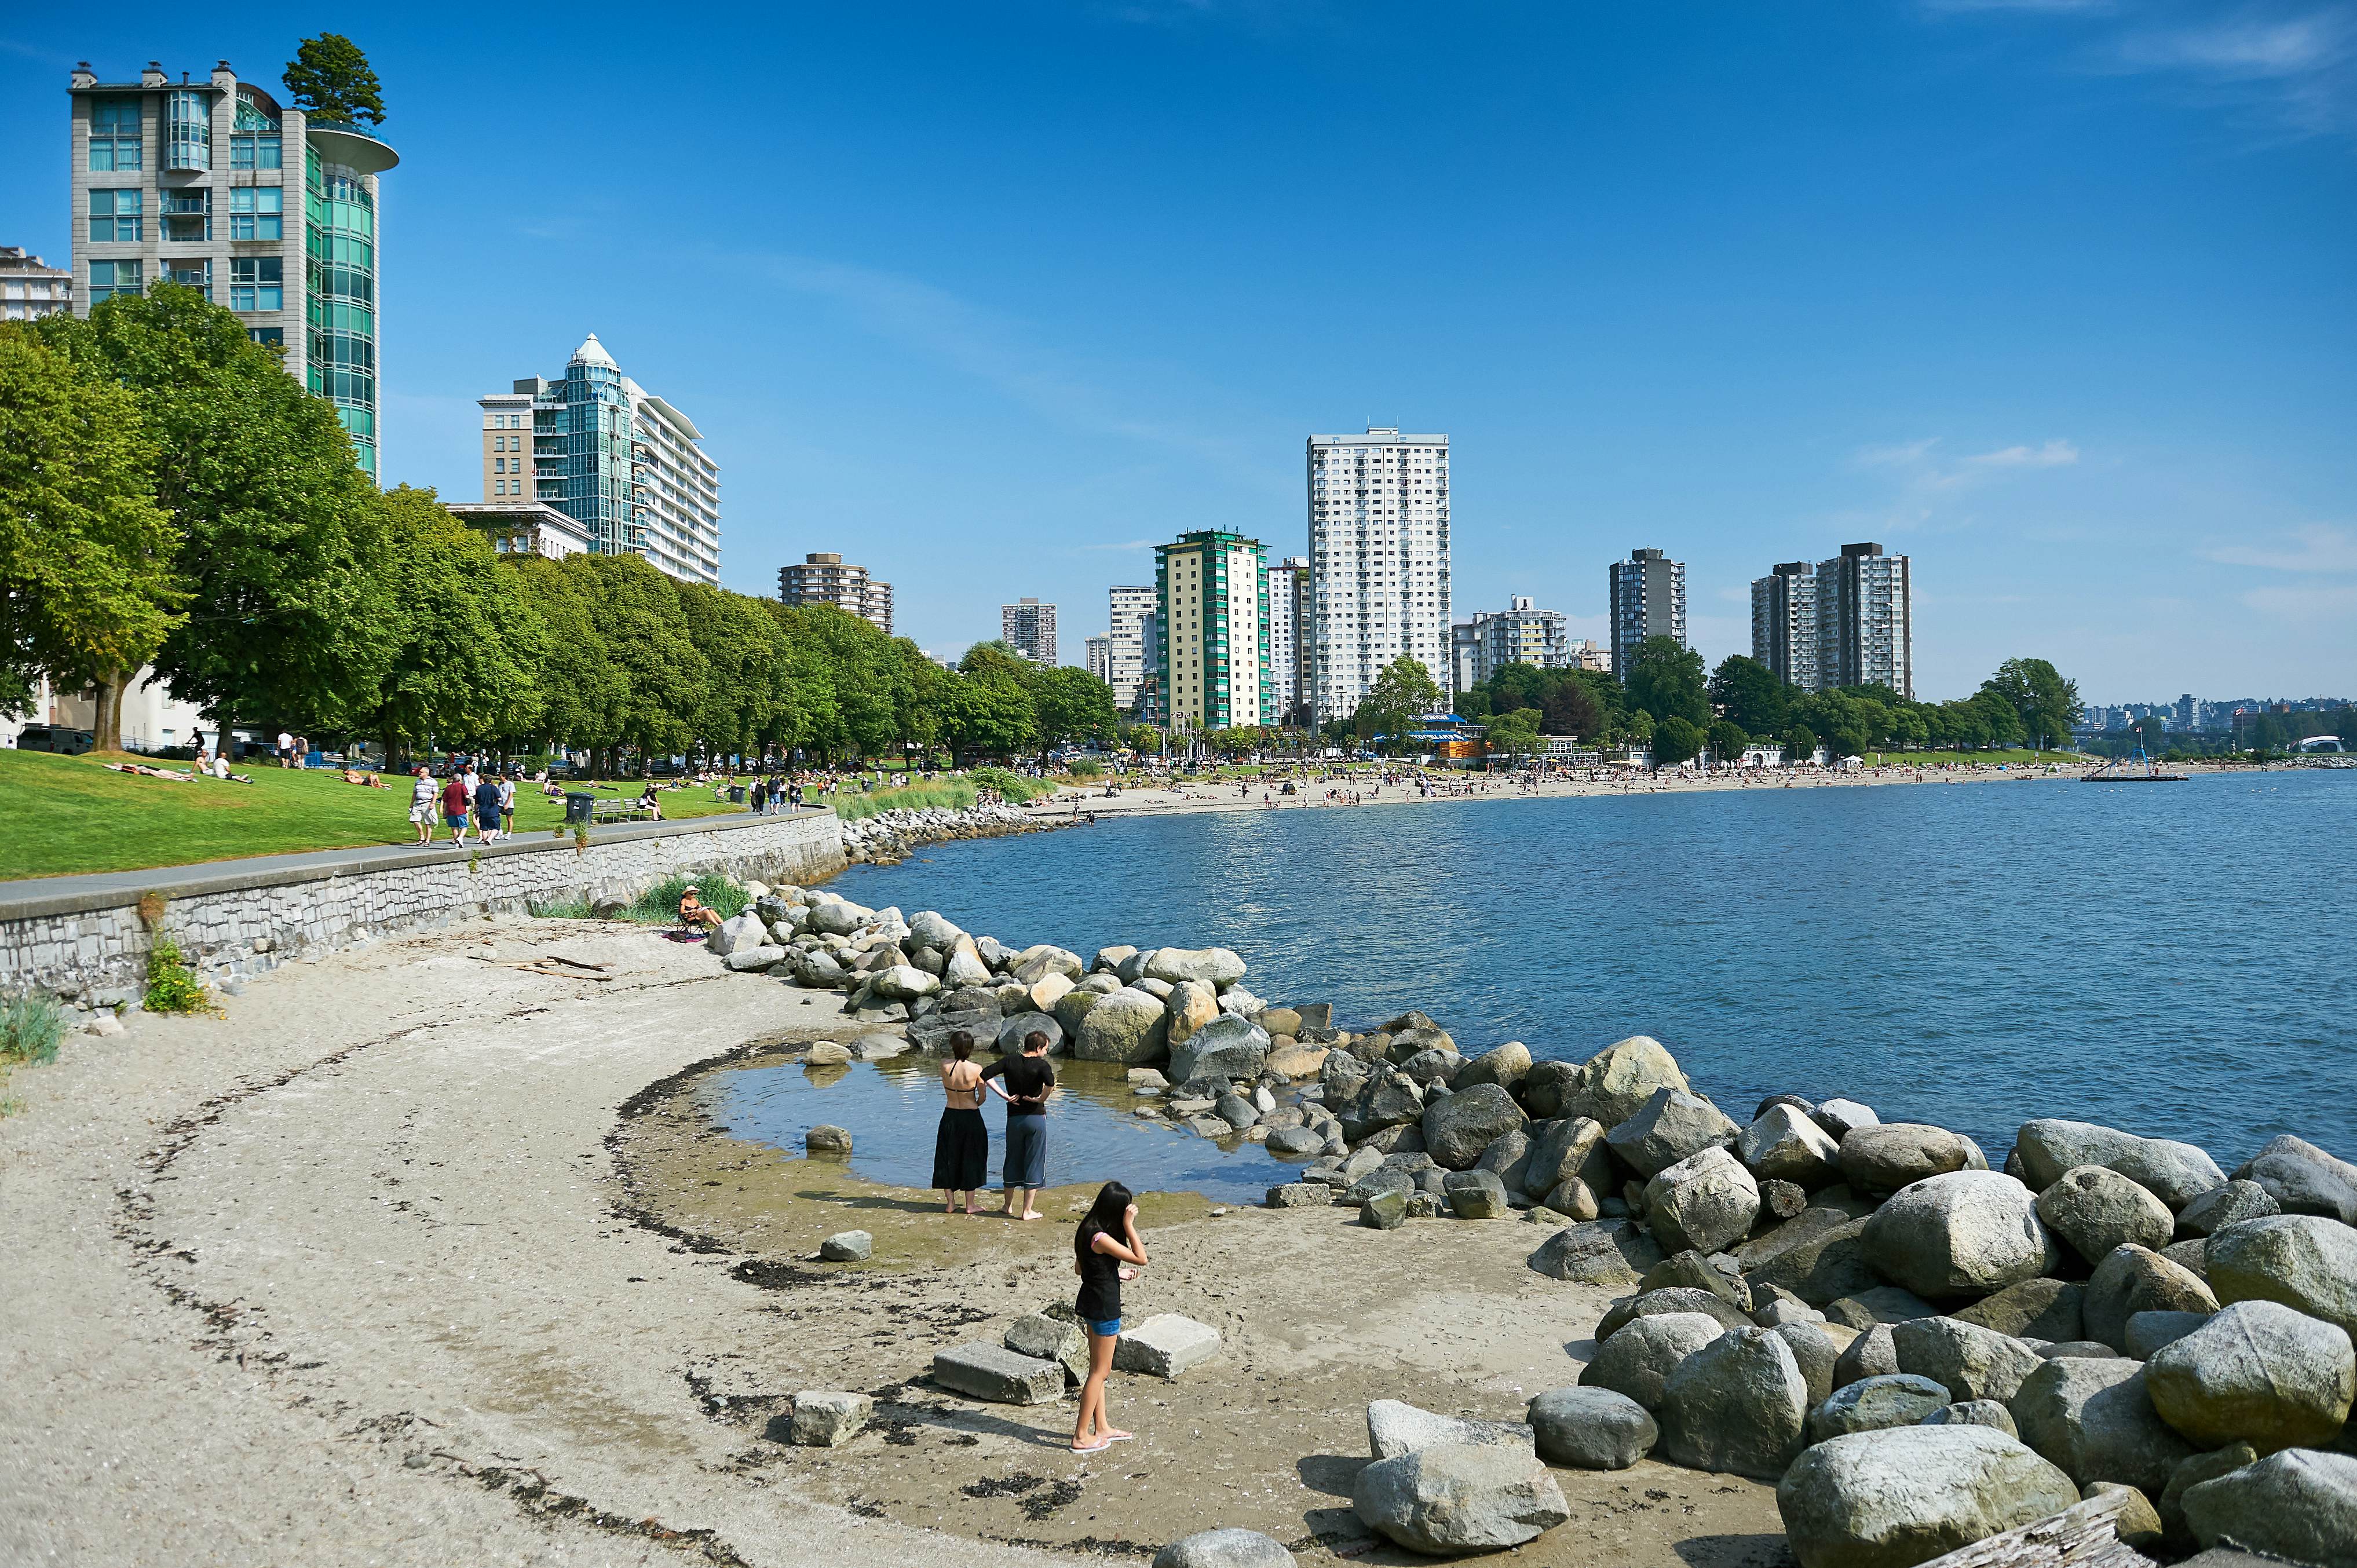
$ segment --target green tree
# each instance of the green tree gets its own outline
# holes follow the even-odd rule
[[[391,757],[427,736],[478,741],[530,735],[543,707],[537,677],[545,661],[545,632],[530,596],[481,536],[444,511],[433,491],[404,485],[382,499],[389,519],[386,576],[399,641],[379,687],[376,707],[357,721],[378,733]]]
[[[1491,756],[1512,761],[1528,758],[1538,751],[1543,716],[1541,709],[1523,708],[1492,718],[1487,728],[1487,746]]]
[[[176,610],[183,596],[170,572],[176,541],[168,515],[152,499],[150,452],[135,393],[87,364],[54,351],[23,328],[0,325],[0,711],[25,705],[32,678],[44,675],[70,690],[93,683],[101,693],[94,733],[101,749],[121,750],[121,698],[124,685],[181,619]]]
[[[1788,689],[1767,666],[1744,655],[1732,655],[1723,660],[1711,675],[1707,690],[1708,700],[1722,711],[1724,717],[1749,735],[1774,735],[1783,728],[1787,720]]]
[[[630,684],[599,628],[597,588],[585,569],[535,556],[508,557],[501,567],[544,631],[536,679],[542,706],[530,734],[549,746],[569,744],[603,754],[619,744]]]
[[[1396,753],[1408,746],[1405,733],[1412,717],[1439,710],[1443,705],[1443,695],[1422,662],[1405,655],[1383,670],[1359,707],[1357,715],[1361,739],[1383,735],[1387,748]]]
[[[575,555],[563,564],[589,579],[607,647],[625,683],[625,696],[619,716],[619,741],[636,749],[641,771],[652,758],[673,755],[692,740],[690,719],[697,712],[697,690],[708,677],[708,666],[687,635],[675,581],[635,553]],[[604,772],[619,770],[610,757]]]
[[[1654,636],[1642,639],[1633,651],[1624,681],[1630,703],[1659,721],[1674,715],[1698,728],[1707,724],[1710,715],[1701,656],[1673,638]]]
[[[1656,766],[1674,765],[1690,760],[1699,753],[1705,744],[1706,733],[1701,727],[1678,714],[1673,714],[1656,720],[1653,727],[1652,756]]]
[[[2040,745],[2056,745],[2067,739],[2082,709],[2076,683],[2063,678],[2050,662],[2037,659],[2016,658],[2006,660],[1980,689],[1980,694],[2003,703],[2014,712],[2020,738]]]
[[[1811,761],[1820,739],[1805,723],[1795,723],[1785,731],[1781,738],[1787,764],[1798,766]]]
[[[1120,723],[1108,684],[1085,670],[1072,666],[1039,671],[1033,681],[1036,728],[1041,744],[1049,746],[1066,742],[1085,742],[1100,746],[1111,743]]]
[[[1542,710],[1546,733],[1560,736],[1593,738],[1600,734],[1606,725],[1605,711],[1589,686],[1577,680],[1566,680],[1556,682],[1545,697]]]
[[[1011,758],[1030,748],[1036,735],[1036,711],[1029,687],[1008,664],[1022,664],[1009,653],[1004,660],[985,657],[973,670],[961,671],[950,689],[944,713],[944,730],[961,767],[978,757]],[[975,650],[970,650],[967,659],[973,660]]]
[[[1722,767],[1734,767],[1740,763],[1744,749],[1750,744],[1750,737],[1742,727],[1724,718],[1713,721],[1706,730],[1706,744],[1716,765]]]
[[[296,59],[287,63],[282,79],[296,107],[321,124],[343,124],[369,129],[381,125],[385,116],[381,84],[362,51],[346,37],[329,32],[299,41]]]

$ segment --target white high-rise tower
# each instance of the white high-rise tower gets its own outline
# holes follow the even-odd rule
[[[1351,716],[1383,669],[1403,656],[1417,659],[1444,693],[1451,692],[1448,436],[1372,426],[1363,435],[1312,435],[1308,441],[1308,509],[1313,623],[1309,643],[1312,717],[1317,724]]]

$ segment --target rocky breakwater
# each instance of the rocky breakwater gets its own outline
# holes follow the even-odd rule
[[[1070,824],[1068,821],[1031,816],[1006,803],[987,802],[959,810],[922,808],[895,810],[840,823],[841,842],[845,859],[856,864],[897,865],[917,847],[956,840],[980,839],[1039,832]]]

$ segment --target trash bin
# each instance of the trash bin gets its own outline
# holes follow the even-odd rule
[[[565,795],[565,822],[568,825],[587,823],[591,821],[595,798],[593,794],[586,792],[568,791]]]
[[[732,786],[728,788],[727,793],[730,803],[741,805],[746,804],[747,795],[746,786]]]

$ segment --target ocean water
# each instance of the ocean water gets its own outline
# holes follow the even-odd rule
[[[1359,1029],[1412,1008],[1428,1012],[1469,1054],[1512,1037],[1542,1058],[1579,1059],[1631,1033],[1658,1036],[1702,1090],[1740,1120],[1769,1092],[1858,1098],[1889,1120],[1927,1121],[1973,1134],[1996,1159],[2026,1118],[2061,1115],[2201,1144],[2228,1169],[2286,1130],[2357,1158],[2357,772],[2290,769],[2175,784],[2094,787],[2067,781],[1755,790],[1561,800],[1509,799],[1131,819],[1039,835],[940,845],[897,867],[854,867],[832,886],[857,902],[940,910],[967,929],[1017,945],[1049,940],[1087,955],[1107,943],[1233,947],[1251,965],[1246,985],[1271,1001],[1333,1002],[1338,1024]]]

